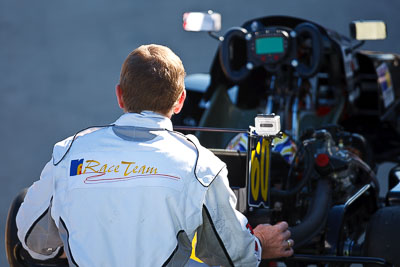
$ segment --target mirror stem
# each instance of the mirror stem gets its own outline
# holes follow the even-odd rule
[[[345,51],[346,55],[350,53],[354,50],[362,46],[363,44],[364,46],[365,41],[363,40],[359,42],[355,45],[346,49]]]
[[[209,31],[208,33],[209,35],[210,36],[215,39],[221,42],[225,39],[224,38],[223,36],[219,36],[214,32]]]

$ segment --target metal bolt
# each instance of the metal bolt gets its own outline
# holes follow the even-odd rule
[[[252,31],[256,31],[257,30],[259,26],[257,21],[253,21],[251,25],[251,27]]]

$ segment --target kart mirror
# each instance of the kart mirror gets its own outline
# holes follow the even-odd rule
[[[386,39],[387,35],[385,22],[377,20],[372,20],[370,21],[353,21],[350,25],[350,33],[352,38],[358,40],[362,41],[365,40],[377,40]]]
[[[220,30],[221,28],[221,15],[210,10],[211,11],[205,12],[187,12],[183,14],[183,29],[186,31],[193,31],[198,32],[202,31],[211,32],[216,32]]]

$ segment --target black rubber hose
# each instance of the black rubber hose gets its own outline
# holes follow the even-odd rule
[[[306,166],[302,179],[293,188],[286,190],[280,190],[273,188],[271,188],[271,194],[272,196],[281,197],[290,197],[296,195],[306,184],[310,179],[312,176],[313,166],[313,162],[310,162],[313,158],[312,152],[310,150],[307,146],[303,149],[305,149],[305,161],[304,165]],[[289,176],[291,176],[292,168],[290,172],[289,171]]]
[[[317,184],[314,197],[306,215],[300,224],[290,228],[291,233],[291,237],[294,241],[294,247],[295,249],[303,245],[308,242],[319,233],[324,226],[329,212],[332,199],[332,190],[328,180],[326,179],[320,179]]]

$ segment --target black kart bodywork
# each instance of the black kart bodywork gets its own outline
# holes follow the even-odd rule
[[[400,232],[397,226],[400,214],[399,196],[400,167],[396,164],[388,175],[389,189],[381,188],[376,173],[381,163],[388,162],[399,163],[400,135],[400,80],[399,54],[361,50],[364,41],[350,38],[310,21],[286,16],[272,16],[249,20],[240,27],[230,28],[222,38],[211,66],[210,75],[187,76],[188,103],[182,113],[174,119],[178,129],[191,129],[206,147],[215,148],[214,153],[227,161],[231,185],[237,192],[244,189],[246,195],[241,206],[253,226],[262,223],[275,223],[282,220],[289,221],[295,245],[295,255],[289,259],[284,260],[287,266],[319,265],[346,266],[357,263],[373,266],[377,265],[400,266],[400,259],[396,242],[400,237]],[[245,129],[254,124],[254,118],[261,113],[274,113],[280,115],[282,129],[297,146],[293,162],[283,160],[282,151],[271,151],[268,166],[270,173],[261,175],[270,186],[264,205],[257,207],[251,205],[250,197],[255,187],[251,167],[254,159],[262,160],[248,140],[247,157],[237,151],[226,151],[237,134],[231,129]],[[256,49],[263,43],[274,45],[277,40],[283,39],[281,46],[276,49]],[[209,128],[225,128],[225,133],[217,133]],[[264,137],[260,137],[254,142],[262,144]],[[247,166],[245,179],[243,166]],[[353,23],[350,31],[356,31]],[[242,165],[242,172],[236,169]]]

